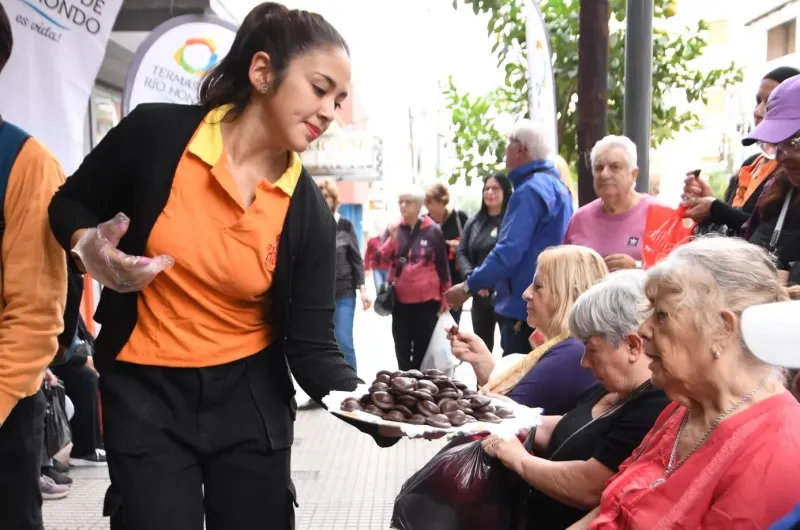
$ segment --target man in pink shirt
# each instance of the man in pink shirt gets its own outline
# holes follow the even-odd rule
[[[638,174],[636,146],[628,137],[611,135],[604,138],[595,145],[591,153],[594,187],[598,199],[580,208],[573,216],[565,234],[564,243],[580,245],[592,248],[604,257],[610,271],[641,267],[642,251],[648,206],[659,201],[649,195],[636,192],[634,188]]]

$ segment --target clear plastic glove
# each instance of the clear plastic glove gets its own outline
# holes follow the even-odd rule
[[[131,220],[124,213],[119,213],[111,220],[101,224],[97,227],[86,230],[75,245],[72,251],[80,260],[88,274],[104,286],[120,293],[136,292],[145,288],[157,274],[175,265],[172,256],[163,255],[152,258],[128,255],[117,249],[118,244],[127,231]]]

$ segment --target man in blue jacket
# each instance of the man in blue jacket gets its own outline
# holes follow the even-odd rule
[[[573,209],[570,192],[560,179],[558,171],[550,158],[553,153],[544,128],[526,119],[517,125],[509,137],[506,153],[506,163],[514,188],[503,223],[497,244],[482,265],[475,269],[466,281],[451,288],[447,294],[447,301],[451,307],[459,307],[475,293],[492,288],[496,290],[495,309],[500,327],[503,355],[530,352],[529,339],[534,330],[527,324],[526,303],[521,296],[531,283],[539,254],[545,249],[562,243]]]

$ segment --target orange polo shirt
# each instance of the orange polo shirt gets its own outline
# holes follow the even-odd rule
[[[128,342],[118,356],[118,360],[140,364],[170,367],[204,367],[229,363],[257,353],[272,342],[273,334],[265,308],[276,265],[277,248],[291,198],[300,176],[301,164],[298,154],[292,153],[289,167],[274,185],[263,179],[256,188],[254,202],[246,209],[228,167],[219,124],[230,107],[222,107],[209,113],[198,128],[178,164],[169,198],[148,239],[145,254],[150,257],[169,253],[175,260],[175,267],[161,273],[139,294],[137,323]]]

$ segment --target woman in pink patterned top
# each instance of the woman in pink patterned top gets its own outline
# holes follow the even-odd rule
[[[674,403],[667,407],[639,448],[620,467],[619,473],[610,480],[603,494],[600,507],[571,528],[575,530],[761,529],[767,527],[793,508],[800,496],[800,405],[784,387],[780,370],[760,360],[745,348],[740,325],[741,314],[750,306],[789,299],[786,290],[779,282],[776,268],[767,251],[736,238],[700,238],[677,249],[666,259],[649,270],[645,291],[653,307],[653,315],[640,327],[640,334],[647,342],[645,353],[651,360],[652,383],[664,389]]]
[[[639,173],[636,146],[628,137],[611,135],[599,140],[591,151],[594,190],[599,198],[579,209],[572,218],[565,234],[564,243],[586,246],[598,252],[605,260],[610,271],[640,268],[648,206],[658,201],[652,196],[636,192],[634,187]]]
[[[396,302],[392,314],[392,329],[399,369],[404,370],[419,369],[437,323],[439,314],[447,309],[444,294],[450,287],[450,278],[447,246],[439,225],[427,216],[419,216],[425,196],[421,189],[400,193],[398,202],[402,220],[390,226],[386,240],[377,253],[380,261],[390,264],[389,283],[394,284]]]

